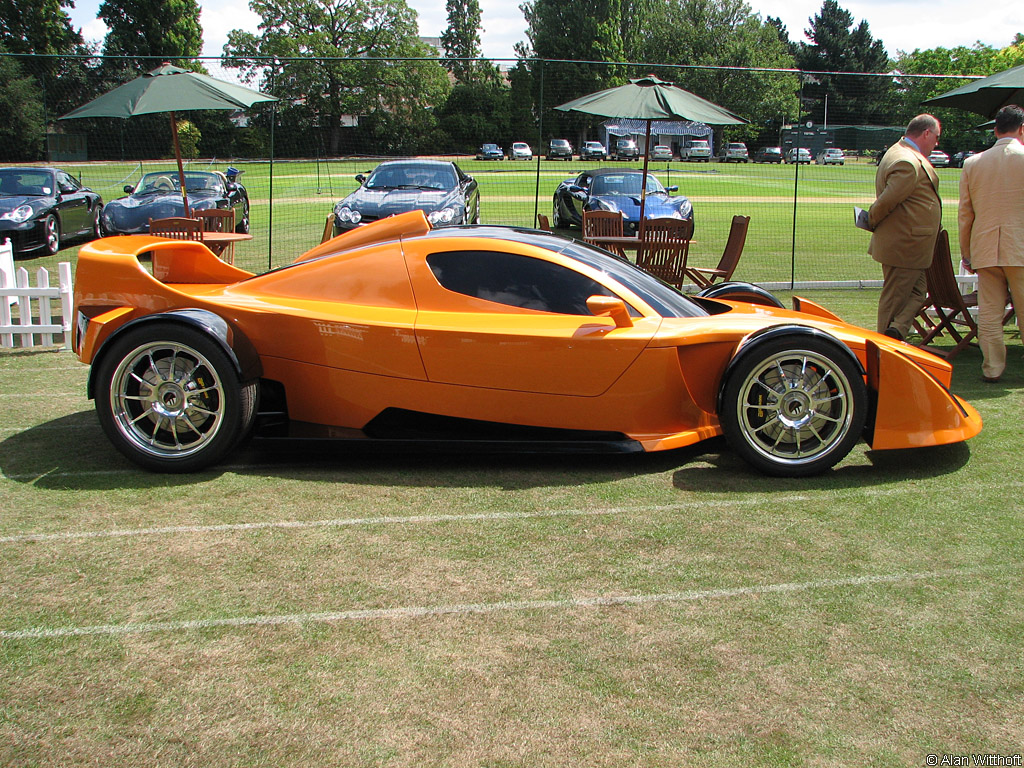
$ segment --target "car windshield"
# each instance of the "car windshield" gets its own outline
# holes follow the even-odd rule
[[[137,186],[134,193],[138,196],[162,193],[180,192],[180,182],[177,174],[173,172],[156,172],[145,175]],[[217,174],[201,172],[185,172],[186,192],[209,192],[221,195],[225,195],[224,184]]]
[[[554,140],[551,142],[551,146],[556,147],[564,147],[568,146],[568,140]]]
[[[604,174],[594,177],[591,191],[591,195],[599,195],[612,196],[616,195],[635,196],[641,193],[643,178],[642,173],[615,173],[611,174]],[[667,194],[660,181],[652,175],[647,176],[647,194]]]
[[[484,144],[483,146],[483,150],[488,151],[493,151],[497,149],[497,145],[495,144]]]
[[[0,172],[0,195],[7,196],[45,196],[53,194],[53,183],[52,174],[47,172],[22,169],[5,169]]]
[[[399,165],[379,166],[365,183],[365,188],[379,190],[400,189],[450,190],[458,186],[454,171],[450,166],[419,164],[412,163]]]

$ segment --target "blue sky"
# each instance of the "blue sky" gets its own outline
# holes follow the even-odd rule
[[[856,22],[866,18],[875,39],[881,39],[890,55],[919,48],[969,46],[978,40],[995,47],[1007,46],[1016,31],[1024,31],[1024,3],[983,3],[966,8],[961,0],[857,0],[853,2],[841,0],[839,5],[852,13]],[[482,43],[484,55],[495,58],[514,58],[513,44],[525,39],[525,23],[517,0],[480,0],[482,12]],[[239,28],[255,31],[259,18],[249,10],[244,0],[200,0],[206,55],[219,55],[231,29]],[[780,17],[789,29],[791,39],[801,40],[809,18],[821,9],[821,0],[755,0],[749,3],[756,13]],[[418,13],[421,36],[438,37],[448,21],[444,3],[440,0],[406,0]],[[82,29],[87,40],[102,40],[106,28],[95,18],[100,0],[76,0],[76,8],[71,10],[73,24]]]

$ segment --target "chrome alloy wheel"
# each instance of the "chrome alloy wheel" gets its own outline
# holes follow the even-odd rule
[[[738,422],[742,437],[755,452],[775,463],[799,465],[814,461],[826,455],[844,440],[850,432],[854,414],[853,385],[845,372],[827,357],[808,350],[783,351],[761,360],[742,382],[737,393]]]
[[[156,457],[185,457],[201,450],[214,439],[224,422],[226,403],[223,383],[214,365],[194,348],[177,342],[161,341],[140,346],[122,359],[110,380],[110,409],[118,432],[140,452]]]

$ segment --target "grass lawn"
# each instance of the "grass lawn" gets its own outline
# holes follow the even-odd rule
[[[832,471],[816,479],[780,480],[753,474],[717,440],[674,452],[631,457],[377,456],[324,450],[275,454],[247,445],[214,470],[187,477],[147,474],[122,459],[103,436],[85,391],[87,372],[68,351],[0,351],[0,765],[15,766],[660,766],[924,766],[928,755],[1019,754],[1024,726],[1024,586],[1024,503],[1019,468],[1024,360],[1015,336],[1002,385],[980,383],[980,352],[971,348],[957,357],[953,388],[980,409],[986,426],[969,444],[892,453],[856,449]],[[807,293],[854,323],[872,324],[876,290]]]

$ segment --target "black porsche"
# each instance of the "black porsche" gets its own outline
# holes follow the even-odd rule
[[[101,196],[81,184],[66,171],[45,167],[0,167],[0,241],[10,237],[15,253],[26,253],[41,251],[47,254],[56,254],[65,238],[81,236],[100,237],[100,219],[103,203]]]

